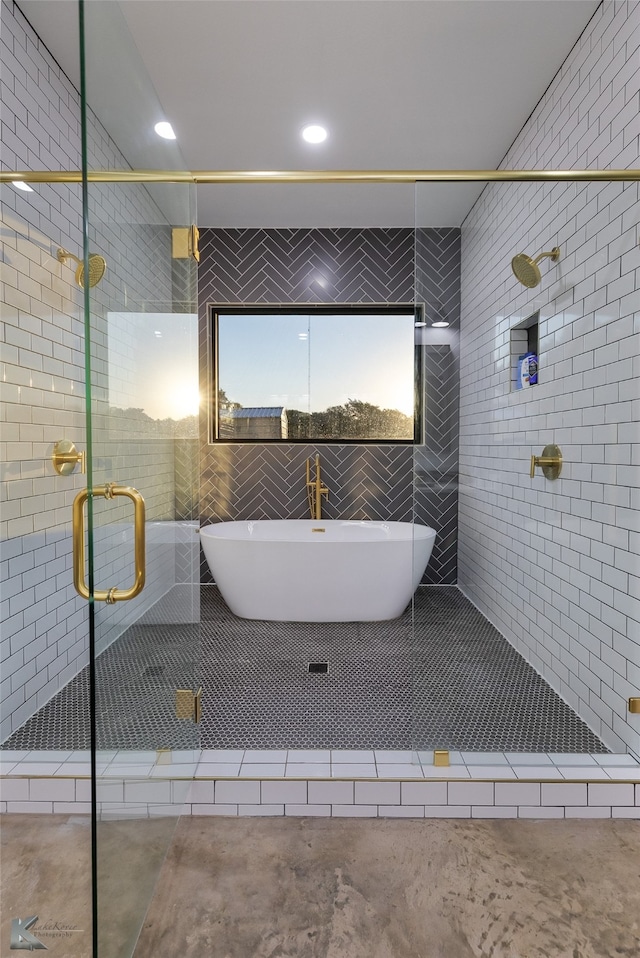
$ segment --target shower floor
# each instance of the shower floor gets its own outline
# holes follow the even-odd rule
[[[202,587],[200,625],[135,625],[97,659],[97,740],[99,748],[402,748],[544,752],[608,752],[604,744],[462,594],[455,586],[419,588],[414,604],[415,636],[410,609],[395,621],[368,623],[276,623],[240,619],[232,614],[213,585]],[[80,749],[89,748],[89,676],[87,667],[2,745],[5,749]],[[203,719],[198,730],[190,720],[175,719],[175,689],[203,686]],[[327,666],[326,672],[310,671],[309,666]]]

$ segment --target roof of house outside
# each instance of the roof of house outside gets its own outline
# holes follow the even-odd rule
[[[220,411],[221,417],[230,418],[281,418],[285,411],[285,407],[243,407],[245,408],[226,410],[224,409]]]

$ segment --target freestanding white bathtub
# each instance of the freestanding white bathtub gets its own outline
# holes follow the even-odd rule
[[[431,554],[436,533],[431,527],[405,522],[303,520],[266,520],[221,522],[201,527],[200,534],[205,555],[215,581],[232,612],[243,618],[276,621],[372,621],[392,619],[402,614],[421,580]]]

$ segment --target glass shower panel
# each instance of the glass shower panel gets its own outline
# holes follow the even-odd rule
[[[57,441],[73,435],[81,449],[85,445],[83,328],[81,292],[63,276],[56,250],[81,241],[81,198],[80,185],[34,184],[30,190],[9,184],[0,185],[0,226],[2,238],[2,374],[0,378],[2,458],[0,529],[2,622],[0,761],[2,765],[3,834],[0,947],[3,954],[19,944],[18,936],[37,941],[54,955],[84,956],[91,934],[90,720],[88,685],[89,638],[88,607],[72,587],[71,509],[74,496],[85,484],[83,475],[59,476],[54,469],[51,456]],[[2,7],[3,26],[8,36],[27,37],[27,25],[6,6]],[[54,932],[54,923],[76,932],[63,942]],[[43,75],[42,96],[52,91]]]
[[[194,255],[195,189],[190,183],[88,182],[84,257],[91,390],[87,520],[93,649],[96,764],[96,947],[100,958],[132,955],[199,758],[200,564],[198,526],[198,429],[199,423],[197,285]],[[128,168],[184,170],[177,143],[159,139],[152,126],[163,113],[127,29],[119,4],[85,4],[86,155],[89,172]]]
[[[423,413],[413,450],[414,523],[434,528],[436,534],[429,563],[413,601],[412,665],[412,746],[420,752],[421,761],[430,764],[432,750],[449,748],[450,704],[444,676],[449,660],[448,644],[450,607],[455,602],[457,573],[458,437],[460,303],[460,231],[452,224],[450,208],[456,192],[452,186],[416,184],[415,289],[417,320],[415,333],[417,376]],[[416,560],[418,543],[414,543]]]
[[[639,753],[640,739],[629,704],[640,658],[634,631],[637,618],[632,601],[633,503],[638,487],[631,467],[637,444],[636,424],[638,344],[633,324],[638,305],[634,262],[639,207],[637,182],[501,182],[476,185],[416,184],[416,290],[426,312],[419,336],[427,413],[424,440],[414,448],[415,520],[428,514],[438,532],[427,585],[415,605],[413,737],[418,750],[448,749],[459,763],[465,752],[491,752],[499,763],[528,752],[589,754],[607,751]],[[434,264],[451,254],[449,282],[437,289]],[[451,225],[443,226],[440,209],[451,210]]]

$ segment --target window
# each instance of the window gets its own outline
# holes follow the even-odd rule
[[[415,429],[416,364],[414,357],[415,312],[414,307],[366,308],[258,309],[248,307],[241,309],[211,309],[214,377],[212,391],[212,440],[230,441],[413,442]]]

